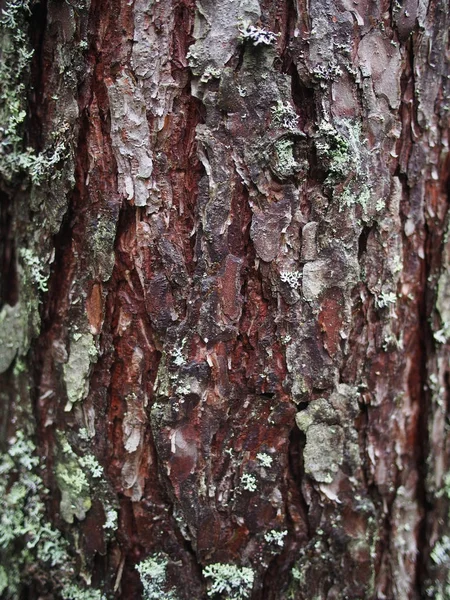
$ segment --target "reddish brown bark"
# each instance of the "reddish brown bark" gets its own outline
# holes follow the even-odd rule
[[[1,302],[5,345],[14,309],[20,314],[20,334],[1,358],[2,436],[5,454],[17,428],[23,427],[37,444],[47,517],[69,542],[70,574],[38,558],[23,567],[23,598],[75,598],[68,585],[90,586],[110,598],[237,598],[409,599],[448,597],[450,546],[448,538],[448,337],[450,333],[448,217],[449,10],[446,1],[414,2],[228,2],[91,0],[90,5],[50,1],[32,6],[28,30],[33,48],[25,142],[50,160],[61,143],[61,154],[37,182],[23,167],[2,182]],[[222,595],[210,566],[219,564],[236,568],[238,584],[225,571]],[[104,469],[101,478],[86,466],[86,457],[94,457]],[[118,513],[117,529],[108,525],[112,513]],[[86,485],[79,483],[80,469],[86,473]]]

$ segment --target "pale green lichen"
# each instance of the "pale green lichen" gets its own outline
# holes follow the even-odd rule
[[[23,137],[24,124],[26,118],[28,79],[33,50],[30,46],[28,34],[28,23],[31,4],[30,0],[8,0],[3,8],[0,20],[0,53],[2,57],[0,65],[0,173],[6,181],[11,182],[18,173],[27,173],[33,183],[38,184],[48,177],[50,173],[54,176],[54,168],[66,155],[66,145],[64,139],[59,139],[54,135],[54,143],[38,155],[32,148],[24,148]]]
[[[103,474],[103,467],[99,463],[95,457],[95,456],[91,454],[87,454],[79,458],[79,462],[82,467],[88,469],[88,470],[94,478],[100,478]]]
[[[216,594],[221,594],[228,600],[242,600],[250,597],[252,591],[254,580],[254,573],[252,569],[248,567],[241,567],[231,564],[216,563],[207,566],[203,570],[204,577],[211,579],[212,583],[207,596],[213,596]]]
[[[298,118],[297,114],[293,108],[289,103],[278,100],[275,106],[271,107],[272,118],[272,122],[275,126],[280,127],[291,130],[296,130],[298,127]]]
[[[65,407],[65,411],[70,411],[74,403],[85,398],[88,391],[88,378],[91,366],[91,363],[95,362],[97,358],[97,351],[93,336],[89,333],[75,334],[73,335],[70,346],[70,352],[68,361],[64,366],[64,378],[66,386],[68,401]]]
[[[9,368],[17,354],[23,345],[24,340],[23,321],[23,316],[20,303],[17,303],[13,308],[5,303],[0,312],[0,373],[4,372]]]
[[[438,540],[431,551],[430,556],[434,563],[438,565],[449,564],[450,566],[450,537],[444,536],[439,540]]]
[[[31,280],[41,292],[48,292],[48,283],[49,275],[45,267],[42,263],[42,260],[30,249],[26,248],[22,248],[19,253],[25,265],[29,272],[29,276]]]
[[[68,584],[76,578],[75,561],[69,553],[69,545],[60,532],[51,525],[46,518],[45,507],[43,500],[48,493],[36,471],[39,465],[39,460],[35,453],[35,445],[21,430],[9,442],[8,451],[0,457],[0,558],[2,566],[0,572],[0,592],[5,600],[14,600],[21,596],[20,591],[24,585],[28,584],[33,576],[43,581],[52,577],[56,586]],[[55,593],[59,590],[55,586]]]
[[[163,598],[167,600],[176,600],[176,595],[173,590],[167,590],[167,576],[166,572],[168,563],[168,557],[162,553],[155,553],[136,565],[136,569],[139,573],[143,589],[143,600],[159,600]]]
[[[351,157],[349,141],[340,133],[336,129],[329,121],[323,120],[319,125],[317,133],[315,137],[315,143],[318,159],[324,159],[328,164],[328,170],[332,178],[345,178],[348,172],[348,168]]]
[[[28,40],[28,18],[30,14],[30,2],[26,0],[9,0],[5,4],[1,14],[0,23],[0,42],[1,46],[0,77],[0,173],[8,182],[21,168],[21,162],[23,158],[23,129],[26,116],[26,100],[27,82],[31,60],[33,53]]]
[[[294,145],[293,141],[285,138],[279,140],[274,144],[275,158],[274,170],[276,174],[283,178],[292,176],[298,170],[299,166],[295,159],[293,152]]]
[[[240,40],[244,42],[249,41],[252,45],[257,46],[261,45],[264,46],[270,46],[274,44],[278,36],[274,33],[257,26],[252,25],[248,20],[244,20],[238,27],[240,35]]]
[[[357,193],[353,193],[348,185],[339,197],[340,207],[341,211],[347,208],[358,205],[361,206],[364,211],[367,209],[371,196],[370,188],[364,184]]]
[[[61,515],[64,520],[69,523],[73,523],[75,517],[80,520],[83,520],[91,506],[90,488],[88,479],[81,463],[82,459],[75,454],[70,445],[64,437],[60,435],[59,437],[60,451],[55,470],[56,480],[61,493],[60,508]]]
[[[272,543],[281,547],[283,547],[284,543],[284,539],[288,532],[285,530],[280,531],[274,530],[269,530],[264,536],[265,541],[269,543]]]
[[[342,70],[335,60],[331,60],[328,64],[319,64],[313,68],[312,73],[315,79],[322,82],[326,84],[336,79],[343,74]]]
[[[69,584],[63,587],[62,595],[64,600],[106,600],[106,596],[102,594],[100,590],[92,588],[82,588],[74,584]]]
[[[214,78],[218,80],[221,76],[221,71],[212,65],[209,65],[205,70],[202,75],[199,82],[206,83],[209,81]]]

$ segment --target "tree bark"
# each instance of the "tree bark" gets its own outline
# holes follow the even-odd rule
[[[0,325],[1,462],[0,583],[1,598],[90,600],[109,599],[409,599],[450,597],[450,456],[449,441],[450,242],[448,233],[450,72],[449,65],[449,8],[447,0],[309,0],[151,0],[2,0],[0,87]]]

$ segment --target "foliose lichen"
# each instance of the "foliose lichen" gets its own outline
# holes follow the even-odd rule
[[[250,597],[254,581],[254,573],[252,569],[248,567],[241,567],[231,564],[216,563],[207,566],[203,570],[203,576],[212,580],[211,586],[208,592],[208,596],[213,596],[217,594],[223,594],[223,597],[232,600],[241,600]]]
[[[103,596],[99,590],[85,588],[81,582],[77,583],[76,559],[70,554],[70,546],[60,531],[47,520],[44,500],[48,493],[38,473],[39,463],[35,445],[24,431],[18,431],[9,441],[9,448],[0,457],[0,591],[4,600],[16,600],[21,594],[22,586],[33,583],[34,577],[42,581],[51,581],[54,592],[68,600],[102,600]]]
[[[139,573],[143,589],[143,596],[144,600],[159,600],[162,598],[169,600],[176,600],[177,597],[173,590],[167,590],[167,577],[166,573],[167,567],[169,561],[167,556],[162,553],[155,553],[150,556],[136,565],[136,569]]]
[[[274,44],[278,36],[274,33],[257,26],[252,25],[249,21],[243,21],[239,26],[240,39],[245,42],[245,41],[249,41],[252,45],[256,46],[261,45],[270,46]]]

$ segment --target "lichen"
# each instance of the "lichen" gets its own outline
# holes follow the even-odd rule
[[[269,530],[264,536],[265,541],[269,543],[270,544],[274,544],[278,546],[283,547],[284,545],[284,539],[288,533],[287,530],[278,531],[276,530]]]
[[[318,158],[324,160],[328,163],[328,168],[331,178],[341,179],[345,177],[348,172],[348,166],[350,159],[350,148],[348,140],[340,133],[336,129],[329,121],[323,120],[319,125],[317,133],[315,137],[315,144]]]
[[[33,53],[28,41],[28,17],[30,13],[30,1],[24,0],[9,0],[3,8],[0,20],[1,59],[0,64],[0,121],[1,125],[0,134],[0,174],[9,182],[21,168],[21,163],[23,159],[23,128],[26,115],[26,94],[30,63]]]
[[[64,600],[107,600],[100,590],[92,588],[82,588],[74,584],[68,584],[63,588],[62,595]]]
[[[282,178],[292,177],[300,167],[295,159],[293,151],[294,149],[294,145],[293,141],[287,138],[283,138],[276,141],[274,145],[274,153],[275,151],[273,169],[276,175]]]
[[[433,562],[437,565],[450,564],[450,537],[444,536],[438,540],[431,551],[430,556]]]
[[[31,249],[25,248],[20,248],[20,255],[24,264],[28,270],[30,279],[37,287],[42,292],[48,292],[48,280],[49,276],[41,260]]]
[[[69,443],[60,435],[60,443],[61,451],[58,458],[55,471],[57,483],[61,493],[60,508],[61,515],[64,520],[69,523],[73,523],[75,517],[82,521],[86,516],[87,511],[91,508],[90,488],[88,479],[85,472],[82,467],[81,460],[73,451]]]
[[[17,354],[18,350],[23,346],[24,336],[22,321],[23,317],[20,302],[13,307],[5,304],[0,311],[0,373],[5,372],[10,366]]]
[[[269,455],[265,453],[258,453],[256,457],[263,467],[267,467],[267,468],[271,467],[273,462],[273,458]]]
[[[103,526],[104,529],[110,529],[114,531],[117,530],[118,526],[118,514],[116,510],[111,508],[106,510],[105,515],[106,516],[106,520]]]
[[[278,36],[274,33],[257,26],[252,25],[249,21],[243,21],[239,26],[240,39],[244,42],[248,41],[255,46],[263,45],[264,46],[271,46],[275,43]]]
[[[241,484],[243,489],[248,491],[253,492],[257,490],[257,480],[255,476],[249,473],[244,473],[241,477]]]
[[[284,128],[290,130],[296,130],[298,127],[298,116],[293,107],[289,103],[278,100],[275,106],[271,107],[272,118],[272,122],[275,126]]]
[[[65,411],[70,411],[74,403],[81,400],[87,395],[88,387],[88,378],[92,362],[95,362],[97,355],[97,351],[92,333],[75,333],[72,337],[68,361],[64,366],[64,377],[66,388],[68,401],[65,407]]]
[[[203,570],[204,577],[212,579],[212,583],[207,596],[213,596],[216,594],[221,594],[228,600],[241,600],[250,597],[254,581],[254,573],[252,569],[248,567],[241,567],[231,564],[216,563],[206,566]]]
[[[298,289],[301,283],[302,273],[297,270],[291,271],[280,271],[280,278],[282,282],[287,283],[290,287],[294,289]]]
[[[143,589],[143,596],[144,600],[159,600],[162,598],[169,600],[176,600],[177,596],[173,590],[167,590],[167,578],[166,569],[169,561],[167,555],[161,553],[157,553],[150,556],[136,565],[136,569],[139,573]]]
[[[30,583],[34,577],[42,581],[52,581],[55,596],[60,592],[63,598],[70,600],[100,600],[99,590],[85,590],[81,584],[76,584],[76,560],[70,555],[69,544],[61,533],[47,520],[44,499],[49,494],[38,474],[39,462],[34,444],[23,431],[19,431],[10,439],[7,452],[0,456],[0,558],[1,562],[0,575],[0,593],[5,600],[14,600],[20,596],[21,587]],[[65,590],[78,590],[78,595],[64,594]]]
[[[394,292],[382,291],[378,296],[376,300],[376,303],[379,308],[386,308],[390,306],[391,305],[395,305],[397,298],[396,294]]]

